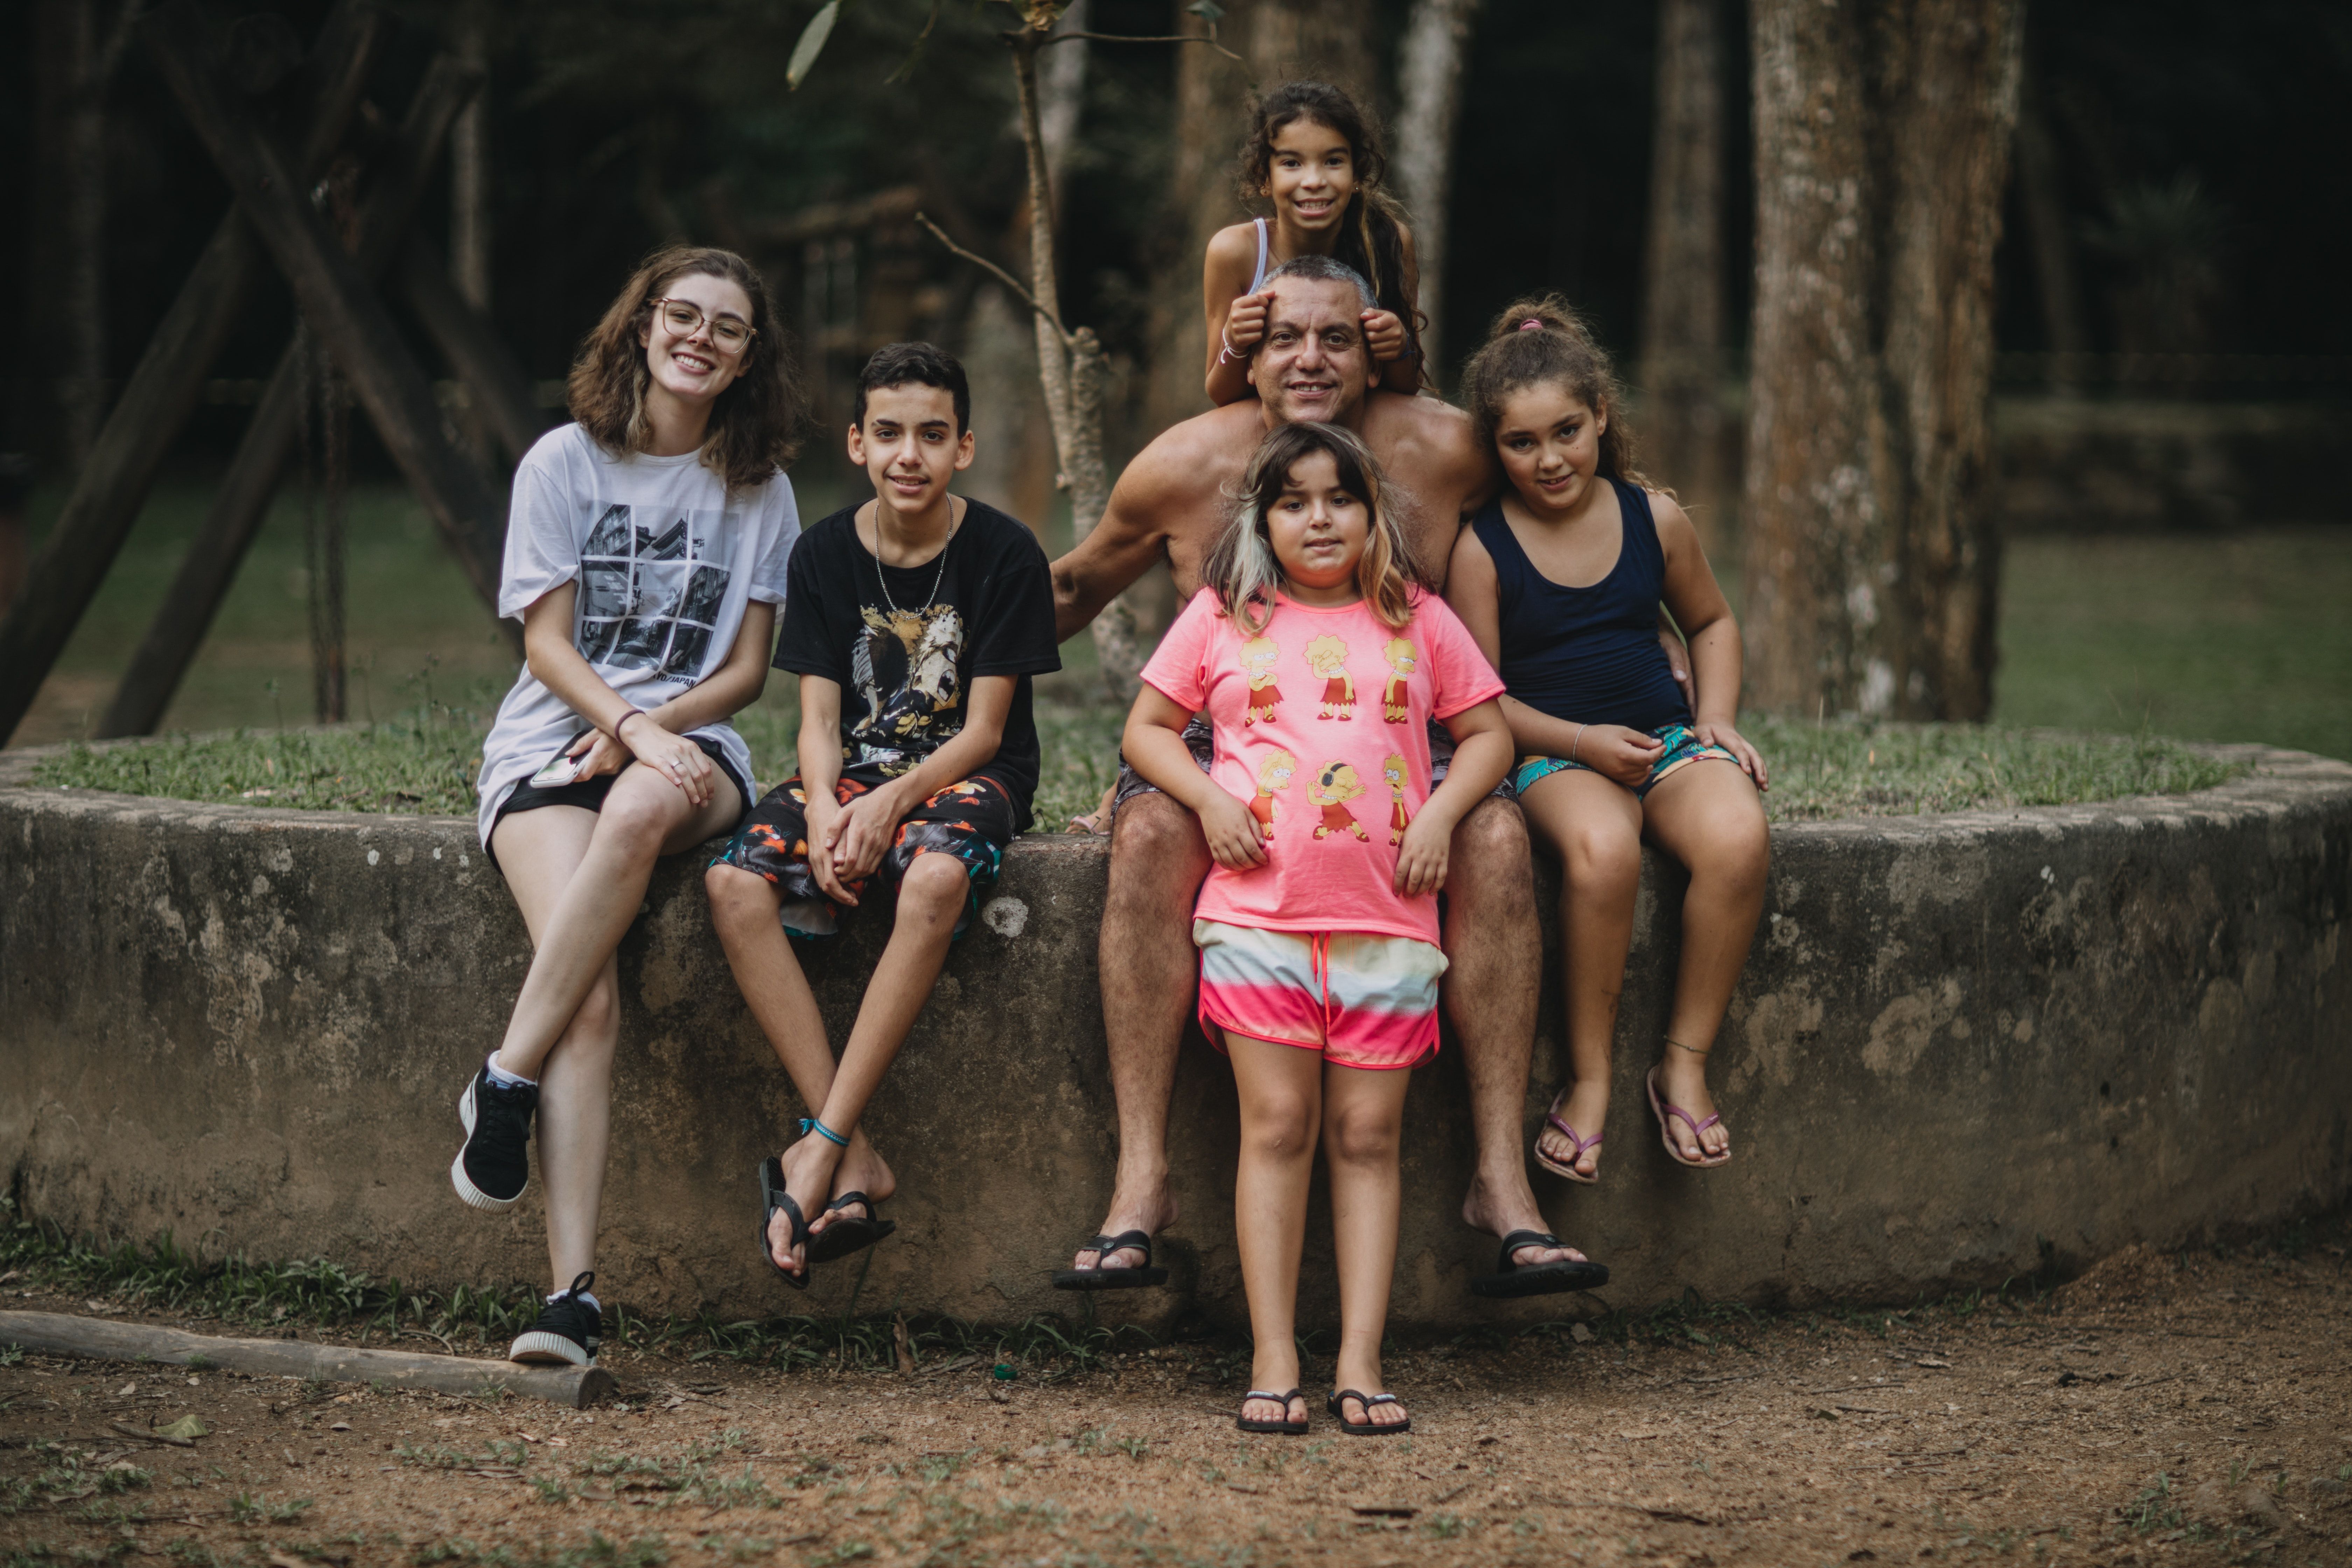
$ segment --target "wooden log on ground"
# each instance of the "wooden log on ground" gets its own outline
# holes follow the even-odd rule
[[[324,342],[412,489],[427,508],[485,603],[495,605],[500,574],[505,499],[458,445],[436,403],[429,382],[353,258],[343,252],[245,105],[237,100],[209,53],[209,23],[202,0],[174,0],[139,24],[162,75],[236,196],[240,206],[291,288],[305,320]]]
[[[410,234],[393,276],[420,323],[468,390],[510,461],[517,462],[553,422],[538,405],[533,384],[487,319],[458,292],[446,267],[425,238]]]
[[[289,342],[269,380],[205,519],[138,648],[97,731],[100,739],[153,733],[226,595],[284,475],[296,437],[303,391],[299,345]],[[446,55],[437,58],[421,84],[386,157],[380,162],[360,209],[355,258],[364,277],[378,278],[394,255],[455,118],[479,88],[481,73]]]
[[[252,1375],[284,1375],[313,1380],[368,1383],[470,1396],[499,1391],[583,1409],[614,1394],[613,1376],[598,1369],[528,1367],[510,1362],[327,1345],[304,1342],[217,1337],[160,1327],[63,1314],[0,1310],[0,1343],[14,1344],[30,1353],[86,1359],[174,1364],[202,1363]]]
[[[14,732],[119,553],[152,486],[158,466],[192,411],[210,369],[264,268],[262,250],[243,216],[234,208],[223,220],[155,333],[117,402],[28,574],[24,590],[0,624],[0,741]],[[300,100],[310,105],[309,129],[294,163],[309,177],[323,167],[348,126],[384,26],[375,9],[348,0],[331,11],[315,46]]]

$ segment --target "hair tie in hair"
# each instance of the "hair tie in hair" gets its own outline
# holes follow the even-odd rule
[[[1541,329],[1544,324],[1538,318],[1530,317],[1522,322],[1517,330],[1523,331]]]

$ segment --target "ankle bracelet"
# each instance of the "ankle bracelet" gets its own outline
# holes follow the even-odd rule
[[[1713,1047],[1704,1049],[1691,1047],[1670,1037],[1662,1037],[1668,1045],[1675,1047],[1692,1054],[1703,1058],[1709,1056]]]
[[[804,1135],[813,1131],[837,1146],[846,1147],[850,1140],[826,1127],[820,1119],[805,1118],[799,1122],[800,1130]]]

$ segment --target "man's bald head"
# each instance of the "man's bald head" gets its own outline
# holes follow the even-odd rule
[[[1324,422],[1354,426],[1378,370],[1366,343],[1361,316],[1370,308],[1369,290],[1360,277],[1343,265],[1322,258],[1303,258],[1276,269],[1264,289],[1270,296],[1265,336],[1253,356],[1248,374],[1264,407],[1266,424]]]

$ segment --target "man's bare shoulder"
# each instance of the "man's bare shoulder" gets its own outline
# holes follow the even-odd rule
[[[1377,457],[1401,479],[1433,495],[1450,495],[1464,502],[1486,498],[1491,466],[1468,414],[1440,398],[1376,390],[1364,405],[1363,435]]]
[[[1135,500],[1172,502],[1212,494],[1237,478],[1264,437],[1263,409],[1254,399],[1216,408],[1171,426],[1160,434],[1129,463],[1118,484]]]

